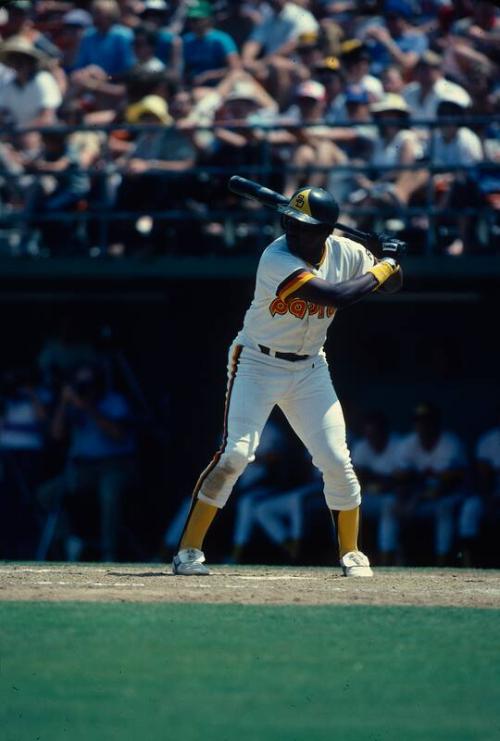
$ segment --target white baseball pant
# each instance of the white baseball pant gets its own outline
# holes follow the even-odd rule
[[[274,406],[278,405],[310,453],[314,464],[322,472],[326,503],[331,510],[350,510],[361,504],[360,487],[352,465],[346,441],[346,433],[343,413],[331,380],[326,359],[323,354],[295,362],[275,358],[248,347],[233,345],[229,353],[228,380],[222,446],[199,479],[193,494],[199,499],[220,508],[225,505],[237,480],[249,462],[253,461],[263,428]]]

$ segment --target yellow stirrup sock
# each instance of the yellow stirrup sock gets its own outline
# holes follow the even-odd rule
[[[189,548],[202,549],[203,542],[207,532],[219,508],[202,501],[197,500],[192,509],[183,535],[180,543],[179,550]]]
[[[359,516],[359,506],[352,510],[339,511],[336,520],[340,557],[342,558],[346,553],[358,550]]]

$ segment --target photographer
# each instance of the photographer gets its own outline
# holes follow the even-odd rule
[[[134,484],[136,477],[136,442],[132,428],[131,411],[127,399],[108,387],[102,368],[85,364],[76,370],[71,383],[63,388],[51,425],[51,436],[57,442],[69,441],[66,467],[63,475],[45,485],[40,495],[41,500],[51,501],[52,506],[68,494],[68,512],[70,520],[70,543],[83,545],[81,538],[81,525],[88,508],[88,493],[97,493],[100,522],[99,545],[101,560],[110,561],[116,560],[121,506],[126,491]],[[77,548],[67,555],[76,560],[79,554]]]

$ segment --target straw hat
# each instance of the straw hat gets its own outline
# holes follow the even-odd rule
[[[30,58],[38,64],[46,60],[46,56],[29,42],[24,36],[17,35],[11,37],[0,45],[0,61],[5,62],[10,55],[13,54],[23,55]]]
[[[390,112],[409,114],[409,109],[407,104],[403,97],[394,93],[388,93],[379,101],[373,103],[370,108],[371,112],[375,114],[379,113]]]

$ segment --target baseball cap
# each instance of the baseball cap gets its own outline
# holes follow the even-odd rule
[[[345,104],[369,104],[369,97],[367,91],[358,85],[353,85],[347,87],[345,91]]]
[[[204,18],[211,17],[213,13],[212,4],[206,0],[199,0],[188,9],[186,17],[192,19],[198,19]]]
[[[303,82],[297,87],[295,95],[298,98],[311,98],[320,101],[324,101],[326,98],[326,89],[321,83],[314,80],[308,80]]]
[[[327,71],[340,71],[340,62],[337,56],[327,56],[313,65],[316,70]]]
[[[364,59],[369,60],[371,59],[370,53],[368,47],[363,42],[358,39],[349,39],[342,42],[340,46],[341,61],[359,61]]]
[[[63,25],[75,26],[83,28],[87,28],[93,24],[93,20],[91,14],[84,10],[79,8],[74,9],[69,11],[64,15],[62,19]]]

